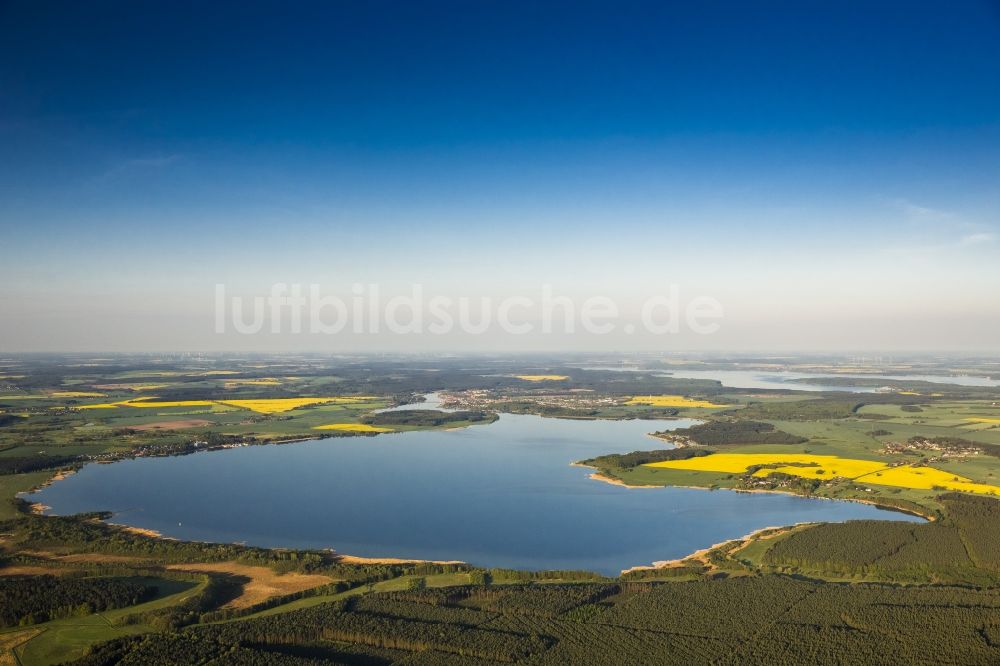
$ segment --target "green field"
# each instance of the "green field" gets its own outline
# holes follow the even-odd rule
[[[458,564],[340,562],[332,553],[163,540],[108,525],[95,516],[49,517],[27,515],[13,496],[47,481],[59,470],[136,455],[169,455],[227,446],[295,440],[333,434],[313,428],[330,423],[386,423],[393,431],[485,426],[503,410],[559,418],[693,418],[712,426],[685,431],[682,453],[796,453],[908,464],[920,463],[988,485],[1000,482],[1000,425],[988,421],[1000,414],[1000,391],[942,385],[910,396],[906,381],[889,393],[853,394],[725,389],[715,381],[675,379],[661,371],[622,373],[497,360],[443,362],[431,371],[412,362],[371,360],[339,362],[275,358],[197,363],[125,357],[87,364],[25,360],[10,363],[4,372],[24,376],[0,390],[0,583],[6,571],[22,576],[113,577],[159,581],[158,598],[132,606],[0,630],[0,659],[17,657],[20,664],[56,664],[82,658],[81,666],[123,663],[336,664],[637,663],[840,663],[892,656],[895,661],[985,664],[1000,662],[1000,501],[986,497],[879,485],[836,478],[817,480],[647,467],[648,454],[599,457],[589,463],[607,477],[635,485],[761,490],[874,502],[936,518],[924,524],[865,521],[777,530],[734,541],[662,568],[638,569],[612,581],[587,572],[526,572],[478,569]],[[319,575],[330,583],[291,593],[266,593],[249,607],[231,607],[230,602],[254,587],[254,580],[227,573],[174,574],[163,567],[197,563],[272,568],[275,574]],[[123,401],[148,395],[166,402],[357,396],[373,396],[358,403],[315,405],[266,414],[221,404],[79,410],[80,405]],[[428,412],[375,417],[374,411],[444,389],[465,416]],[[679,395],[729,406],[720,409],[664,408],[626,404],[632,395]],[[515,379],[517,374],[566,375],[557,387]],[[649,449],[668,449],[679,435],[665,432]],[[59,391],[104,392],[100,398],[52,396]]]

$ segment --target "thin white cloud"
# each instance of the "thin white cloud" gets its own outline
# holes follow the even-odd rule
[[[954,212],[929,207],[916,204],[907,199],[900,198],[892,201],[893,205],[897,208],[902,211],[907,221],[912,223],[921,224],[936,223],[934,224],[949,223],[955,223],[960,221],[958,216]]]
[[[898,198],[890,201],[891,206],[902,213],[904,225],[900,231],[900,236],[907,239],[906,241],[883,248],[883,252],[897,256],[904,255],[925,258],[929,255],[987,245],[996,241],[998,235],[991,226],[971,221],[959,213],[917,204],[906,198]]]
[[[959,246],[965,246],[980,245],[994,242],[997,237],[995,233],[983,232],[981,233],[976,233],[963,236],[958,243]]]
[[[178,162],[182,156],[178,154],[169,154],[169,155],[129,158],[120,161],[95,177],[93,182],[100,183],[116,180],[139,172],[164,168]]]

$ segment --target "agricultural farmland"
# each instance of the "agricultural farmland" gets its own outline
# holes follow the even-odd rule
[[[647,396],[636,396],[627,401],[626,404],[633,405],[646,405],[660,407],[677,407],[710,409],[726,407],[730,405],[716,404],[706,400],[695,399],[679,395],[649,395]]]
[[[305,547],[275,549],[169,540],[107,524],[103,514],[59,517],[31,515],[16,501],[4,515],[0,577],[122,578],[107,589],[128,590],[129,581],[161,580],[157,597],[130,606],[60,618],[66,605],[40,609],[35,623],[0,633],[22,664],[50,664],[73,657],[99,661],[112,653],[154,665],[159,654],[215,660],[223,654],[275,663],[291,643],[312,641],[321,660],[397,662],[510,659],[554,664],[585,658],[672,662],[775,662],[767,641],[781,642],[783,652],[822,662],[891,649],[908,656],[924,636],[964,663],[991,662],[999,550],[995,538],[997,464],[997,399],[983,389],[947,388],[856,396],[730,389],[702,380],[552,366],[559,380],[525,381],[533,372],[495,362],[458,368],[442,362],[434,373],[402,363],[314,364],[271,358],[214,367],[47,367],[15,363],[8,390],[0,393],[1,488],[7,498],[44,483],[59,470],[85,470],[53,487],[88,476],[86,462],[238,448],[185,458],[221,484],[247,454],[268,452],[268,469],[292,475],[301,487],[314,471],[324,501],[318,514],[333,514],[362,492],[334,474],[343,465],[291,467],[299,449],[245,445],[402,432],[388,437],[312,442],[318,456],[336,455],[341,441],[371,479],[392,478],[396,501],[377,523],[386,524],[417,506],[421,515],[408,521],[428,531],[426,516],[448,516],[441,506],[398,501],[407,482],[421,489],[415,498],[450,487],[452,463],[464,470],[469,484],[488,490],[502,474],[471,462],[491,453],[512,479],[525,475],[507,450],[524,434],[524,451],[547,457],[560,476],[553,498],[573,479],[593,507],[583,512],[595,523],[608,511],[652,524],[648,513],[613,511],[616,502],[656,502],[657,485],[771,491],[757,496],[689,491],[711,503],[723,499],[727,515],[753,515],[758,500],[781,500],[772,492],[868,502],[937,518],[933,523],[875,520],[823,522],[769,530],[710,549],[710,536],[674,554],[661,550],[621,577],[578,570],[526,571],[452,563],[407,562],[391,549],[369,558]],[[486,518],[465,523],[496,534],[509,510],[500,500],[478,505],[469,492],[454,510]],[[594,480],[553,444],[564,427],[569,445],[590,440]],[[535,491],[531,516],[555,515],[544,492]],[[733,620],[745,615],[774,619],[766,631]],[[635,542],[639,529],[620,534],[605,525],[611,543]],[[607,480],[655,487],[637,492],[604,485]],[[256,530],[267,524],[264,509],[247,512]],[[708,515],[705,508],[683,532],[691,536]],[[539,416],[553,429],[520,430]],[[215,502],[205,502],[183,519],[185,526]],[[850,616],[849,626],[816,618]],[[435,403],[420,404],[428,391],[440,391]],[[809,583],[785,578],[787,573],[807,575]],[[97,465],[93,471],[126,470],[114,465]],[[321,528],[334,533],[347,517]],[[883,615],[890,593],[895,615]],[[443,551],[435,560],[463,559]],[[624,447],[610,454],[608,441]]]
[[[646,463],[645,467],[701,471],[738,473],[749,472],[755,477],[767,477],[773,474],[779,474],[811,478],[819,477],[852,479],[859,483],[927,490],[936,489],[994,495],[1000,495],[1000,486],[976,483],[954,474],[923,465],[895,465],[885,462],[806,454],[756,453],[750,454],[718,453],[681,460],[674,460]]]

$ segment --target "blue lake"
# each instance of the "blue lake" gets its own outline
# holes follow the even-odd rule
[[[690,426],[693,421],[577,421],[504,414],[497,423],[458,430],[326,439],[292,444],[245,447],[178,457],[145,458],[85,466],[80,472],[29,496],[58,515],[107,509],[116,513],[113,521],[155,530],[174,538],[222,542],[240,542],[267,547],[331,548],[348,555],[465,561],[476,565],[530,569],[585,569],[615,576],[624,568],[683,556],[700,548],[765,527],[812,521],[867,519],[920,521],[915,517],[858,503],[811,499],[779,494],[756,494],[676,488],[628,489],[589,479],[590,469],[570,466],[572,462],[605,453],[666,448],[666,443],[648,438],[647,432]]]

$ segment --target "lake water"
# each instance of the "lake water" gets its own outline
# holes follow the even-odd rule
[[[924,375],[828,374],[820,374],[785,371],[699,370],[675,370],[670,376],[676,378],[719,380],[724,387],[754,389],[776,389],[810,391],[838,391],[859,393],[876,392],[877,387],[846,385],[832,385],[824,383],[824,379],[834,377],[858,379],[897,380],[904,380],[948,384],[973,387],[990,387],[1000,386],[1000,381],[984,377],[966,376]],[[802,382],[793,380],[807,380]]]
[[[913,521],[920,519],[858,503],[811,499],[779,494],[756,494],[676,488],[628,489],[589,479],[590,470],[569,463],[601,454],[667,447],[646,433],[691,425],[693,421],[577,421],[504,414],[496,423],[457,430],[343,438],[205,452],[181,457],[145,458],[85,466],[80,472],[31,495],[30,499],[50,506],[56,515],[110,509],[116,522],[157,530],[170,537],[219,542],[242,542],[265,547],[329,548],[351,555],[468,561],[476,565],[530,569],[585,569],[615,575],[623,568],[683,556],[697,549],[765,527],[808,521],[837,521],[866,518]]]

